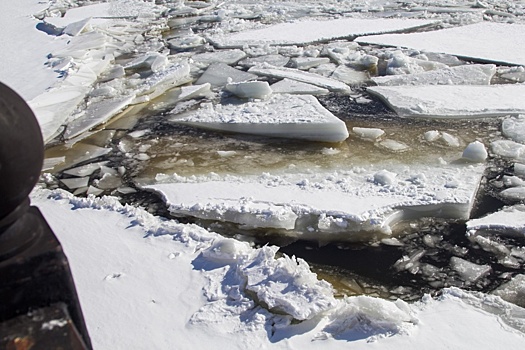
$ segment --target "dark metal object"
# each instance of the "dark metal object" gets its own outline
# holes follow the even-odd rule
[[[42,341],[63,341],[61,348],[91,349],[90,339],[85,324],[67,260],[57,239],[38,209],[30,205],[28,196],[37,182],[40,175],[44,151],[42,137],[38,123],[32,111],[22,98],[4,84],[0,83],[0,347],[5,348],[18,342],[27,348],[47,348]],[[35,328],[35,322],[49,322],[57,319],[45,319],[59,315],[66,332],[71,335],[65,338],[61,332],[51,332],[45,327]],[[57,338],[52,338],[54,334],[62,334]]]

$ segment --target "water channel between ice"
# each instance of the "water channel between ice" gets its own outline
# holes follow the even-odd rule
[[[496,119],[468,121],[412,120],[399,118],[370,96],[363,101],[364,92],[353,97],[332,94],[320,99],[324,106],[346,122],[348,130],[359,127],[384,129],[385,134],[376,141],[367,140],[352,132],[346,141],[339,143],[322,143],[205,131],[172,123],[160,109],[168,107],[170,92],[146,106],[137,106],[129,109],[97,133],[73,145],[56,145],[47,149],[45,157],[66,156],[66,161],[50,171],[59,174],[83,157],[94,146],[106,147],[111,144],[112,152],[99,158],[110,168],[120,168],[123,174],[121,186],[130,191],[111,191],[125,202],[144,206],[156,214],[171,216],[160,199],[154,193],[141,191],[139,186],[154,182],[158,174],[188,176],[214,173],[240,176],[267,173],[278,174],[337,170],[343,173],[349,169],[377,164],[429,165],[457,161],[466,145],[475,140],[488,141],[498,135],[500,121]],[[465,224],[455,221],[421,219],[401,223],[396,226],[394,238],[367,234],[367,239],[360,242],[333,242],[297,241],[276,230],[248,229],[232,224],[186,217],[176,219],[198,224],[214,231],[259,245],[268,243],[280,245],[283,253],[300,257],[308,261],[319,276],[331,282],[339,295],[369,294],[387,298],[401,298],[416,301],[423,293],[437,291],[446,286],[460,286],[477,290],[488,290],[497,287],[501,280],[498,276],[510,272],[505,266],[491,264],[496,271],[488,278],[465,285],[447,265],[452,256],[465,253],[473,247],[465,237]],[[450,137],[430,141],[424,137],[425,133],[437,131]],[[492,263],[488,254],[474,254],[476,263]],[[403,261],[407,257],[417,263],[417,269],[405,268]],[[403,146],[399,149],[383,145],[384,140],[392,140]],[[424,274],[418,273],[420,269],[434,270]],[[62,173],[61,178],[68,178],[67,174]]]

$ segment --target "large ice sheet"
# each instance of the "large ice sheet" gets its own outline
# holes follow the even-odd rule
[[[263,45],[267,44],[278,45],[302,45],[319,42],[323,42],[336,39],[351,39],[361,35],[385,33],[388,32],[397,32],[420,27],[428,26],[436,22],[425,20],[385,19],[376,19],[372,20],[368,19],[345,18],[327,21],[320,21],[310,20],[292,23],[286,23],[274,25],[261,29],[251,30],[224,36],[222,35],[214,35],[209,38],[215,46],[226,48],[241,48],[246,45]]]
[[[525,95],[525,84],[514,84],[510,85],[501,85],[485,86],[463,85],[446,86],[442,85],[430,86],[419,86],[371,87],[366,90],[378,96],[385,102],[399,115],[405,117],[465,118],[477,118],[508,115],[525,114],[525,100],[521,97]]]
[[[296,138],[315,141],[338,142],[345,140],[348,136],[345,123],[333,115],[320,104],[315,97],[307,95],[295,95],[277,94],[264,101],[247,102],[243,104],[213,105],[209,103],[203,104],[200,109],[188,116],[173,119],[175,122],[209,129],[277,137]]]
[[[393,226],[401,220],[425,217],[468,218],[472,199],[483,171],[484,166],[451,165],[438,168],[431,166],[415,166],[410,169],[400,166],[386,170],[379,167],[346,171],[343,176],[330,173],[308,174],[293,174],[277,176],[265,175],[257,177],[226,177],[214,176],[198,178],[158,177],[161,183],[145,186],[163,194],[171,212],[177,215],[188,215],[206,219],[232,222],[254,228],[260,227],[286,229],[291,236],[325,241],[340,239],[369,239],[365,232],[391,234]]]
[[[441,30],[418,33],[402,34],[389,34],[361,37],[354,40],[360,43],[412,48],[417,50],[452,54],[464,58],[488,62],[525,65],[525,46],[521,43],[525,42],[525,25],[519,24],[509,24],[484,21],[480,23]]]

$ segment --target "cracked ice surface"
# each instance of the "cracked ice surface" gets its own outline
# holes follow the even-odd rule
[[[262,29],[250,30],[224,36],[211,36],[210,39],[214,45],[224,48],[241,48],[246,45],[263,45],[267,44],[276,45],[303,45],[313,43],[345,38],[350,39],[362,35],[367,35],[401,31],[432,25],[437,22],[424,20],[391,19],[375,20],[347,18],[327,21],[315,21],[311,20],[273,25]],[[315,27],[317,30],[310,30]]]

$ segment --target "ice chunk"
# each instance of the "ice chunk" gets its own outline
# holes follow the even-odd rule
[[[74,176],[81,177],[89,176],[95,172],[95,171],[99,170],[101,166],[106,164],[109,162],[107,161],[103,161],[105,162],[100,162],[87,164],[82,166],[70,169],[63,171],[63,173]]]
[[[464,150],[462,156],[462,158],[473,162],[484,162],[486,159],[488,155],[487,151],[485,147],[482,143],[478,141],[474,141],[469,144]]]
[[[387,61],[386,73],[390,75],[396,75],[415,74],[442,68],[446,68],[447,66],[441,63],[424,60],[411,57],[406,55],[401,51],[399,50],[392,53],[391,56]]]
[[[252,57],[245,59],[241,60],[238,64],[242,66],[250,68],[257,65],[268,64],[277,67],[281,67],[287,65],[290,59],[289,58],[279,54],[271,54],[269,55],[264,55],[256,57]]]
[[[294,80],[285,78],[276,83],[272,84],[271,88],[274,93],[289,94],[296,94],[319,95],[325,95],[329,93],[329,90],[324,88]]]
[[[138,70],[149,69],[153,72],[157,72],[169,62],[166,56],[156,52],[149,52],[144,55],[135,59],[123,67],[126,70]]]
[[[53,57],[67,58],[69,56],[76,58],[83,58],[86,54],[88,50],[92,50],[101,48],[105,46],[108,41],[108,37],[104,34],[97,32],[88,32],[72,38],[69,40],[68,44],[65,48],[52,52]]]
[[[131,103],[136,96],[132,95],[130,96],[96,102],[89,105],[84,114],[80,117],[69,123],[64,134],[66,140],[71,139],[93,128],[94,127],[107,122]]]
[[[406,34],[389,34],[356,38],[356,42],[363,43],[412,48],[417,50],[452,54],[464,58],[482,60],[488,62],[525,65],[525,47],[516,43],[525,41],[525,25],[519,24],[509,24],[484,21],[475,24],[450,28],[441,30]]]
[[[508,188],[500,192],[500,195],[505,198],[512,200],[521,201],[525,200],[525,187],[511,187],[513,188]]]
[[[250,68],[248,72],[264,76],[267,76],[277,78],[286,78],[298,81],[315,85],[336,92],[350,92],[351,90],[349,86],[337,80],[325,77],[312,73],[300,71],[295,69],[280,67],[274,67],[268,65],[264,66]]]
[[[291,67],[303,70],[308,70],[308,69],[316,67],[322,64],[325,64],[330,62],[329,58],[323,57],[295,57],[297,58],[292,58],[290,61]]]
[[[60,164],[64,162],[65,160],[65,156],[59,156],[61,157],[45,158],[43,162],[42,171],[45,171],[53,169],[55,166]]]
[[[498,140],[491,142],[490,147],[493,153],[502,157],[525,161],[525,145],[509,140]]]
[[[521,143],[525,143],[525,115],[518,115],[518,116],[507,118],[503,121],[502,126],[502,134],[513,141]]]
[[[502,285],[491,293],[500,297],[504,300],[525,308],[525,275],[521,274],[514,277],[508,282]]]
[[[442,85],[428,86],[371,87],[366,90],[383,99],[398,115],[406,117],[466,118],[476,118],[498,116],[508,114],[512,115],[525,113],[525,100],[519,97],[525,94],[525,85],[520,84],[502,85],[486,86],[462,85],[446,86]]]
[[[390,185],[394,185],[396,181],[396,178],[397,174],[389,171],[387,170],[382,170],[374,174],[373,179],[374,183],[384,186]]]
[[[479,265],[468,261],[458,257],[452,257],[450,260],[450,265],[453,270],[457,272],[464,281],[469,283],[473,283],[486,276],[491,273],[491,269],[490,265]]]
[[[401,142],[390,139],[386,139],[384,140],[379,142],[379,145],[391,151],[398,152],[403,152],[409,149],[409,146]]]
[[[247,98],[266,99],[272,94],[272,90],[267,82],[263,81],[252,81],[248,82],[230,83],[225,86],[226,90],[237,96],[241,98]]]
[[[89,17],[82,20],[68,24],[63,30],[62,33],[65,34],[72,36],[76,36],[82,33],[87,28],[90,21],[91,21],[91,17]]]
[[[34,113],[40,125],[42,131],[44,142],[46,143],[56,136],[57,132],[71,114],[84,99],[89,90],[89,87],[79,86],[62,86],[62,87],[50,90],[40,95],[28,102]]]
[[[378,140],[381,136],[385,134],[384,130],[376,128],[375,128],[374,128],[352,127],[352,131],[360,137],[367,140],[374,141]]]
[[[448,133],[444,132],[442,132],[441,137],[448,146],[453,147],[458,147],[460,146],[460,142],[458,138]]]
[[[186,36],[182,38],[176,38],[168,40],[168,45],[171,49],[178,50],[186,50],[196,48],[202,46],[206,43],[206,41],[203,37],[196,35],[192,35],[190,36]]]
[[[438,140],[441,136],[439,131],[435,130],[431,130],[424,133],[424,139],[429,142],[433,142]]]
[[[234,50],[222,50],[197,54],[191,57],[195,61],[198,66],[208,66],[213,63],[223,63],[229,65],[233,65],[242,59],[246,57],[246,53],[241,50],[236,49]]]
[[[436,22],[421,20],[383,19],[371,20],[367,19],[345,18],[326,21],[309,20],[292,23],[287,23],[272,25],[262,29],[251,30],[227,35],[214,35],[209,38],[215,46],[226,48],[241,48],[246,45],[262,45],[266,44],[281,45],[301,45],[319,42],[324,42],[336,39],[350,39],[360,35],[392,32],[427,26]],[[316,31],[311,29],[316,27]]]
[[[338,142],[345,140],[348,136],[348,132],[345,123],[333,115],[320,104],[315,97],[307,95],[290,95],[276,94],[267,100],[242,104],[222,105],[213,106],[207,103],[194,113],[183,118],[173,119],[175,122],[209,129],[277,137],[296,138],[315,141]]]
[[[524,177],[525,179],[525,164],[515,163],[514,166],[514,173],[517,177],[518,176],[523,179]]]
[[[223,86],[229,83],[247,81],[256,79],[257,75],[245,72],[231,67],[224,63],[215,63],[210,65],[202,75],[197,81],[196,84],[200,84],[209,83],[212,87],[216,87]]]
[[[443,68],[436,70],[413,74],[375,77],[371,79],[378,85],[383,86],[414,85],[489,85],[492,78],[496,71],[496,65],[481,65],[474,64],[470,65],[464,65],[460,66]]]
[[[78,178],[61,179],[60,181],[66,186],[70,189],[75,189],[85,187],[87,187],[89,182],[89,178],[87,175],[86,177]]]
[[[345,65],[340,65],[335,69],[331,75],[331,78],[336,79],[350,85],[358,85],[363,83],[369,80],[369,76],[368,72],[356,70]]]
[[[161,95],[170,89],[188,82],[192,80],[190,76],[190,67],[189,63],[185,61],[181,61],[172,65],[164,70],[156,72],[147,78],[140,84],[136,90],[137,97],[131,102],[134,104],[147,102]]]

